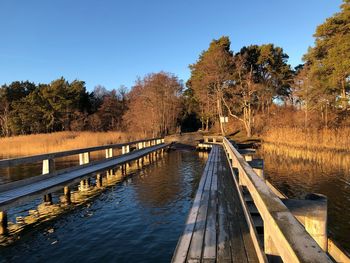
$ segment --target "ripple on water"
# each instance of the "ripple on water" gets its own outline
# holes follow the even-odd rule
[[[128,178],[128,180],[113,187],[102,193],[92,201],[53,221],[44,224],[22,235],[20,240],[12,246],[0,248],[1,262],[91,262],[169,262],[183,228],[195,192],[204,166],[204,159],[199,158],[198,153],[177,151],[166,155],[155,164],[149,166],[143,171]]]

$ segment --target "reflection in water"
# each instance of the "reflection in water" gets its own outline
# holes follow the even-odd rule
[[[350,158],[349,154],[332,152],[307,151],[279,145],[275,146],[271,144],[266,144],[257,152],[264,160],[265,166],[265,174],[267,179],[290,198],[300,198],[304,197],[306,193],[312,193],[310,192],[325,194],[328,198],[328,224],[330,236],[349,252],[350,250]]]
[[[82,191],[76,191],[72,196],[72,202],[75,208],[53,220],[42,222],[35,227],[22,232],[16,237],[17,241],[10,246],[0,247],[0,262],[39,262],[75,262],[79,261],[94,262],[169,262],[183,228],[185,220],[191,205],[207,155],[182,151],[172,152],[140,171],[133,170],[134,176],[130,176],[123,180],[114,175],[108,177],[117,180],[105,189],[95,194],[93,188]],[[41,209],[55,209],[55,206],[46,206],[38,199],[11,212],[16,217],[21,211],[35,207],[37,211]],[[55,204],[62,198],[62,191],[53,196]]]

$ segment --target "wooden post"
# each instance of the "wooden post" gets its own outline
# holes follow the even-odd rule
[[[44,200],[45,204],[50,205],[52,205],[52,194],[50,193],[45,195],[44,196]]]
[[[206,143],[210,142],[209,141],[208,137],[204,137],[204,142]]]
[[[306,195],[305,200],[285,199],[283,201],[284,203],[296,218],[304,225],[305,229],[312,237],[325,252],[328,250],[327,222],[327,196],[320,194],[313,193]]]
[[[317,194],[313,194],[306,196],[307,200],[311,200],[316,203],[317,208],[313,209],[313,211],[309,211],[306,216],[305,221],[305,228],[308,233],[312,236],[322,249],[326,252],[328,247],[327,239],[328,241],[327,232],[327,198],[325,195]]]
[[[264,171],[264,163],[263,159],[254,159],[250,161],[248,161],[248,163],[253,169],[258,176],[265,180]]]
[[[8,221],[7,215],[6,211],[0,211],[0,235],[6,234],[7,233]]]
[[[54,159],[46,159],[48,160],[43,160],[42,167],[42,174],[47,174],[53,172],[55,168]]]
[[[88,164],[90,161],[90,153],[88,152],[83,153],[79,154],[79,164],[81,165]]]
[[[68,186],[65,186],[64,188],[64,192],[65,202],[68,204],[72,203],[71,202],[71,192]]]
[[[269,223],[264,221],[264,251],[268,259],[268,262],[273,263],[282,263],[282,261],[281,257],[280,257],[275,245],[272,240],[271,235],[269,229]]]
[[[138,149],[142,149],[144,145],[143,142],[139,142],[138,145]]]
[[[113,157],[113,148],[110,148],[105,150],[106,154],[106,158],[110,158]]]
[[[244,155],[245,161],[247,161],[248,162],[253,160],[252,156],[250,155]]]
[[[239,185],[244,186],[246,185],[246,183],[244,179],[244,170],[243,172],[240,168],[235,170],[238,172],[238,177]]]
[[[99,188],[103,187],[102,186],[102,178],[101,174],[97,174],[96,179],[96,186]]]

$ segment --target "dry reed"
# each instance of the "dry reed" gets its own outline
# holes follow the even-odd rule
[[[132,135],[120,132],[55,132],[57,133],[28,135],[4,138],[0,138],[0,156],[3,158],[40,154],[45,153],[62,151],[81,148],[125,142],[141,138],[136,134]]]
[[[262,136],[265,142],[273,143],[279,145],[283,145],[303,148],[307,149],[322,150],[345,151],[350,151],[350,128],[328,129],[323,129],[319,130],[313,129],[287,128],[274,128],[270,129]]]

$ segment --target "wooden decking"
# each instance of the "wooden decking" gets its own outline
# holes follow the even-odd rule
[[[133,160],[136,160],[151,153],[167,146],[166,144],[160,144],[158,145],[149,147],[136,151],[130,153],[91,163],[72,168],[67,171],[57,174],[56,173],[37,176],[0,186],[0,210],[5,208],[14,202],[21,201],[34,195],[43,194],[62,188],[63,185],[68,185],[76,182],[80,180],[85,176],[101,172],[116,166],[124,164]]]
[[[172,260],[172,262],[259,262],[249,233],[248,225],[245,220],[242,208],[225,154],[222,147],[218,145],[213,145],[205,169],[201,178],[195,199],[187,220],[184,232],[180,238]]]

